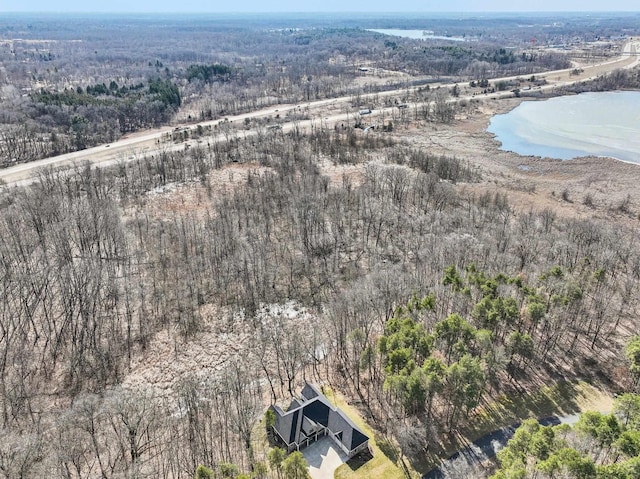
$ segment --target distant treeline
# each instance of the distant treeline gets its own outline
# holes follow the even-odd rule
[[[61,106],[82,106],[102,104],[110,104],[115,105],[119,103],[143,100],[158,101],[162,102],[166,108],[179,107],[181,103],[180,93],[177,85],[169,80],[153,79],[148,82],[147,87],[142,83],[130,86],[124,85],[120,86],[113,80],[108,87],[104,83],[87,86],[85,90],[79,86],[75,89],[65,89],[61,91],[42,90],[31,95],[32,100],[37,104]]]
[[[82,149],[116,140],[123,134],[145,128],[154,127],[168,123],[182,103],[178,86],[170,80],[157,78],[144,83],[129,85],[119,85],[113,80],[108,86],[104,83],[74,89],[52,90],[42,90],[32,94],[30,100],[23,109],[20,125],[6,127],[0,131],[0,164],[28,161],[44,157]]]
[[[231,67],[222,64],[204,65],[193,64],[188,67],[186,76],[189,82],[197,79],[203,82],[210,83],[216,80],[225,79],[231,74]]]

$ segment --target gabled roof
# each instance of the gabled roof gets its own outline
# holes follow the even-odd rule
[[[297,399],[293,399],[287,410],[292,410],[297,408],[301,406],[301,404]]]
[[[324,395],[318,388],[311,384],[308,383],[307,382],[301,392],[301,395],[308,401],[316,397],[321,396],[325,398],[326,399]]]
[[[353,450],[365,442],[369,439],[340,409],[330,412],[328,428],[335,434],[342,432],[342,436],[340,438],[341,442],[346,446],[348,450]]]
[[[285,412],[279,406],[271,406],[276,415],[275,428],[279,436],[289,445],[302,443],[306,438],[310,437],[325,428],[329,429],[348,451],[352,451],[370,439],[339,408],[334,407],[316,386],[307,383],[301,393],[302,398],[292,402],[289,410]]]

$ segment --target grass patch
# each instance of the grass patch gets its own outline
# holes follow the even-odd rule
[[[267,455],[270,447],[265,425],[265,419],[263,414],[260,420],[254,426],[251,433],[251,446],[254,460],[268,464]]]
[[[537,418],[575,414],[588,410],[609,411],[613,404],[612,396],[583,381],[577,382],[566,381],[515,396],[500,396],[491,402],[479,408],[471,417],[468,425],[460,430],[459,441],[443,443],[441,449],[425,455],[400,462],[401,458],[396,444],[391,440],[378,436],[365,421],[357,409],[347,403],[344,398],[327,387],[323,388],[324,394],[370,437],[369,443],[372,454],[358,455],[335,471],[335,479],[407,479],[402,464],[407,466],[410,478],[421,478],[420,472],[425,473],[437,466],[441,458],[448,457],[467,444],[491,432],[528,418]],[[263,451],[269,450],[263,419],[254,429],[252,437],[256,459],[260,460],[258,444],[263,444]],[[253,440],[262,437],[256,444]]]
[[[607,410],[612,408],[613,398],[608,394],[583,381],[575,382],[565,381],[517,396],[501,396],[491,403],[479,409],[473,416],[467,427],[462,431],[464,436],[470,438],[478,438],[497,429],[528,418],[540,418],[550,416],[560,416],[574,414],[592,409],[599,410]]]
[[[394,457],[397,449],[395,445],[387,439],[383,439],[377,436],[364,420],[358,411],[353,407],[347,404],[343,397],[325,387],[324,392],[334,405],[338,407],[360,428],[370,437],[369,443],[372,456],[367,454],[357,456],[337,469],[334,475],[335,479],[407,479],[405,473],[401,467],[388,456]],[[411,477],[419,478],[420,474],[414,471],[410,471]],[[381,450],[382,445],[386,453]]]
[[[457,441],[443,442],[437,454],[431,454],[416,458],[411,458],[412,466],[417,470],[425,473],[438,466],[440,459],[449,457],[463,447],[485,435],[502,428],[529,418],[542,418],[552,416],[561,416],[575,414],[589,410],[610,411],[614,402],[612,396],[583,381],[576,382],[564,381],[516,396],[500,396],[491,402],[477,409],[470,419],[467,425],[460,430]]]

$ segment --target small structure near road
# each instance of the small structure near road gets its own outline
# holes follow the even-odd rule
[[[301,449],[328,435],[349,459],[368,448],[368,436],[339,409],[333,406],[324,394],[315,386],[307,383],[302,390],[300,398],[293,400],[287,411],[276,405],[270,407],[275,412],[275,422],[274,429],[277,435],[286,445],[289,452]]]

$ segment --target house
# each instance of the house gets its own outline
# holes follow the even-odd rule
[[[368,448],[368,436],[363,432],[339,409],[333,406],[323,393],[315,386],[307,383],[302,390],[300,398],[294,399],[286,412],[277,405],[271,407],[275,414],[275,424],[274,429],[277,435],[287,446],[289,452],[303,448],[325,436],[330,436],[338,447],[350,458]]]

